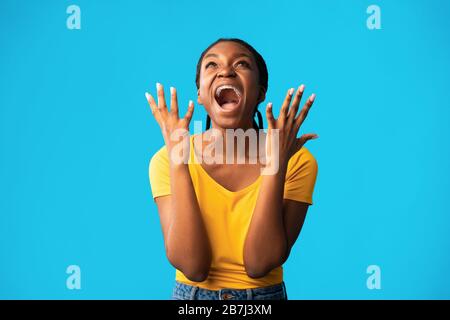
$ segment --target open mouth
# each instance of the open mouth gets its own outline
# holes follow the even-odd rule
[[[225,110],[230,110],[230,111],[236,108],[240,104],[242,94],[237,87],[230,85],[222,85],[217,88],[215,93],[215,97],[216,101],[221,108]]]

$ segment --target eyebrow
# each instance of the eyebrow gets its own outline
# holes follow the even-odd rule
[[[234,58],[243,57],[241,56],[247,57],[251,59],[251,56],[247,55],[249,54],[244,53],[240,53],[232,57]],[[214,53],[208,53],[208,55],[207,53],[203,59],[205,59],[209,57],[218,57],[218,55]]]

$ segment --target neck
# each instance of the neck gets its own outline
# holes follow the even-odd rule
[[[264,148],[264,146],[260,146],[261,141],[260,130],[254,127],[251,120],[246,123],[236,128],[222,128],[212,121],[212,128],[206,131],[202,135],[202,143],[204,151],[214,146],[214,155],[222,153],[218,158],[222,159],[222,163],[230,163],[230,158],[233,163],[242,163],[243,160],[246,163],[253,163],[258,162],[259,157],[260,147]]]

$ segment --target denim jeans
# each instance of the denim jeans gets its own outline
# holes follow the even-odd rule
[[[276,285],[247,289],[230,289],[210,290],[181,283],[176,281],[172,296],[172,300],[287,300],[287,294],[285,284],[284,282]]]

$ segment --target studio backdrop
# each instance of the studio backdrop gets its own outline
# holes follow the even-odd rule
[[[192,122],[205,120],[205,109],[196,102],[195,69],[200,53],[211,43],[221,37],[242,38],[263,55],[269,70],[269,88],[261,109],[271,100],[276,115],[288,88],[305,84],[308,92],[318,96],[300,133],[317,132],[321,138],[307,143],[319,166],[313,204],[309,209],[303,229],[283,270],[290,299],[369,299],[450,298],[450,214],[449,193],[450,83],[449,1],[326,0],[190,1],[184,0],[150,1],[96,0],[50,1],[1,0],[0,5],[0,299],[169,299],[174,283],[175,271],[166,258],[157,208],[151,194],[148,173],[150,157],[165,144],[143,93],[156,93],[155,83],[177,87],[181,113],[186,112],[189,99],[196,103]]]

